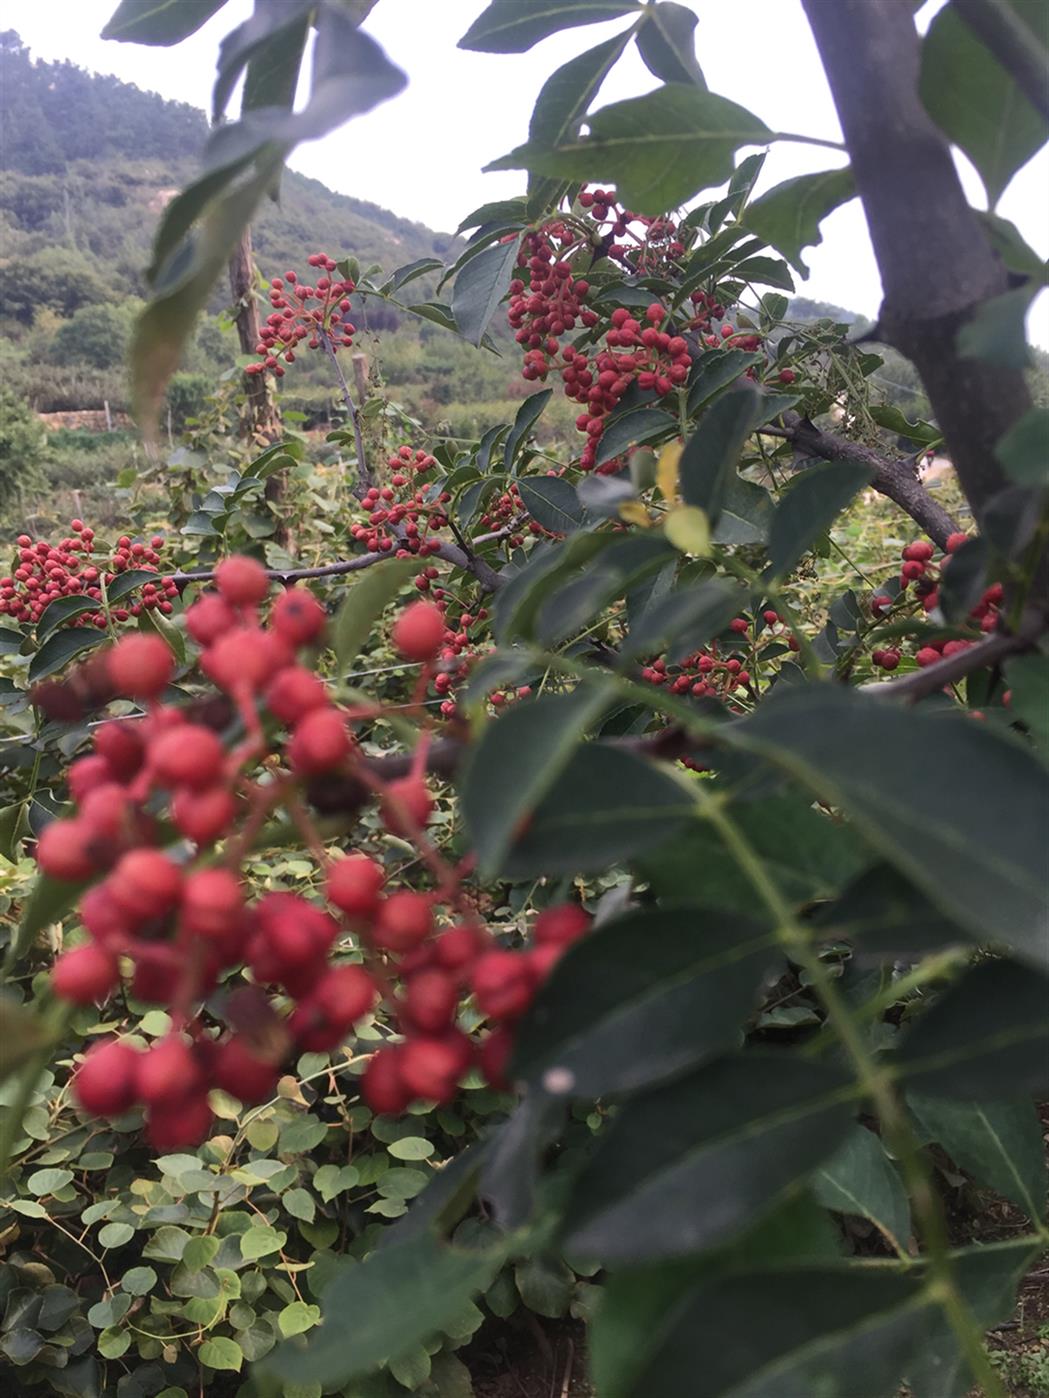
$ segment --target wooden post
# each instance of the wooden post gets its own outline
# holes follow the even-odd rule
[[[255,293],[256,277],[250,228],[245,229],[229,262],[229,282],[236,310],[235,320],[241,353],[255,355],[260,333],[260,322]],[[242,434],[261,449],[279,440],[282,434],[281,418],[269,376],[265,374],[244,375],[246,409],[242,418]],[[276,515],[275,541],[282,544],[287,543],[287,528],[280,512],[286,485],[283,471],[277,471],[266,480],[265,495]]]

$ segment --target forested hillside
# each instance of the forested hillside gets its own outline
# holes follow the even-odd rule
[[[143,275],[160,210],[190,175],[208,129],[203,112],[65,62],[35,61],[15,32],[0,35],[0,323],[4,337],[0,361],[7,386],[42,412],[127,403],[124,364],[129,330],[145,290]],[[278,201],[266,202],[252,230],[261,275],[275,276],[319,247],[389,269],[425,256],[443,256],[455,240],[365,201],[332,192],[319,182],[287,170]],[[382,372],[416,411],[518,395],[516,370],[415,322],[401,323],[387,311],[372,325],[383,332]],[[208,381],[231,366],[236,339],[224,317],[225,287],[219,287],[172,395],[177,405],[197,401]],[[294,386],[304,408],[328,395],[304,364]],[[471,414],[453,414],[458,426],[469,429]]]

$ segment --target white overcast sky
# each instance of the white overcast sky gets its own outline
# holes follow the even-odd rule
[[[482,175],[480,167],[525,140],[531,105],[543,81],[557,66],[621,28],[622,20],[563,31],[522,55],[492,55],[459,51],[454,44],[486,5],[486,0],[380,0],[364,27],[408,74],[409,86],[401,95],[323,139],[297,148],[290,165],[344,193],[367,199],[438,230],[451,230],[474,206],[519,192],[524,176],[516,172]],[[773,129],[839,139],[841,130],[799,0],[684,0],[698,15],[697,50],[711,89],[750,108]],[[4,23],[15,27],[36,57],[67,60],[207,109],[218,43],[224,34],[251,11],[250,0],[231,0],[191,38],[172,50],[102,41],[98,36],[117,0],[38,0],[6,9]],[[859,203],[854,201],[824,222],[824,243],[807,254],[811,275],[798,292],[873,316],[880,302],[880,282]],[[1049,255],[1049,152],[1043,150],[1013,181],[999,205],[1043,258]],[[843,163],[832,150],[782,144],[773,146],[759,189],[790,176]],[[606,82],[596,105],[642,93],[658,85],[631,48]],[[1031,333],[1038,344],[1049,345],[1049,296],[1043,293],[1032,314]],[[980,182],[964,160],[960,164],[970,199],[984,207]],[[944,0],[929,0],[919,17],[923,28]]]

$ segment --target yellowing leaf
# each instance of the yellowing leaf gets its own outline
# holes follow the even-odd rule
[[[700,556],[707,556],[710,551],[710,525],[708,515],[697,506],[683,505],[671,509],[665,518],[664,531],[667,539],[680,551]]]
[[[668,504],[673,505],[678,496],[678,467],[683,448],[682,443],[670,442],[662,449],[656,468],[656,484],[661,494]]]
[[[623,503],[618,507],[618,514],[624,521],[644,527],[648,527],[651,522],[648,512],[640,501],[631,500]]]

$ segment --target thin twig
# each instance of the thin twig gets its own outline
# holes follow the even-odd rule
[[[358,466],[357,480],[353,488],[354,495],[359,499],[373,486],[374,482],[366,457],[359,413],[351,394],[329,334],[326,329],[320,331],[321,341],[330,361],[340,387],[341,394],[353,427]]]

